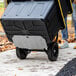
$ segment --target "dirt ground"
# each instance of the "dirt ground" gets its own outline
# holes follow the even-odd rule
[[[60,70],[70,61],[75,58],[76,58],[76,51],[74,48],[73,50],[74,43],[68,45],[70,46],[70,47],[66,49],[60,49],[59,52],[59,56],[57,61],[55,62],[53,62],[49,61],[45,52],[33,52],[28,55],[26,60],[21,60],[16,57],[16,53],[15,50],[13,50],[2,52],[0,54],[0,76],[56,76],[59,72],[60,74]],[[64,75],[60,75],[60,76],[64,76]],[[67,75],[65,75],[65,76],[69,76]],[[75,61],[74,64],[76,63]],[[71,76],[73,76],[72,74]]]

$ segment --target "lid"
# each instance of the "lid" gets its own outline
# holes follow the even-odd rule
[[[25,2],[11,2],[8,6],[4,13],[2,18],[12,18],[17,19],[15,18],[21,19],[19,18],[28,19],[32,19],[30,18],[35,19],[44,19],[47,15],[52,7],[54,3],[53,1],[34,1],[32,2],[28,1],[30,2],[27,1]]]

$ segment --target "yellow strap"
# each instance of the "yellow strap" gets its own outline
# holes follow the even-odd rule
[[[61,14],[63,21],[65,28],[66,26],[65,21],[62,8],[61,5],[61,4],[60,0],[58,0],[58,2]]]
[[[72,12],[73,14],[73,11],[72,0],[70,0],[70,1]]]

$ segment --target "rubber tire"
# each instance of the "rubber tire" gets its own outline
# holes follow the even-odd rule
[[[28,50],[19,48],[16,48],[16,54],[18,58],[22,60],[22,59],[26,59],[26,58],[28,54]]]
[[[51,61],[56,61],[58,57],[59,50],[58,47],[58,43],[54,42],[52,43],[48,46],[47,56],[48,54],[48,59]]]

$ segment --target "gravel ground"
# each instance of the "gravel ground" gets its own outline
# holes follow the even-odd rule
[[[73,45],[75,44],[69,44],[70,46],[70,48],[64,49],[60,49],[59,54],[58,60],[56,62],[52,62],[48,60],[46,53],[42,52],[33,52],[30,54],[28,56],[26,60],[20,60],[16,57],[15,50],[13,50],[2,52],[0,54],[0,76],[57,76],[55,75],[60,76],[67,76],[69,75],[60,74],[61,71],[62,73],[65,66],[70,60],[70,63],[72,59],[76,58],[76,51],[74,48],[73,50]],[[72,63],[73,65],[73,62]]]

